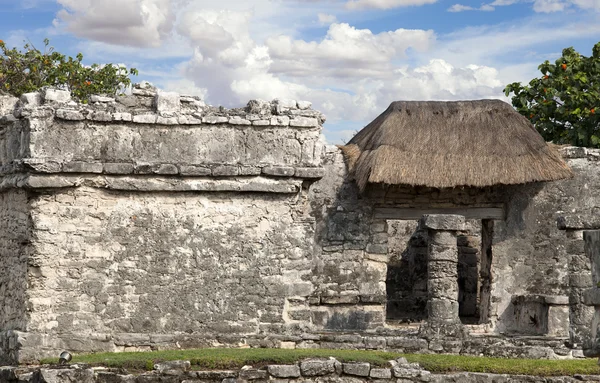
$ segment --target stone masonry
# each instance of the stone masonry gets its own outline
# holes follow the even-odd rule
[[[562,153],[577,174],[573,180],[511,187],[435,189],[417,187],[370,185],[362,195],[348,173],[340,150],[324,144],[320,131],[326,118],[307,103],[290,100],[250,101],[245,108],[228,109],[206,105],[198,98],[160,91],[145,83],[134,88],[133,94],[114,98],[96,96],[88,106],[75,103],[65,91],[49,89],[20,98],[0,97],[0,323],[0,364],[33,361],[65,349],[73,352],[128,351],[214,346],[375,349],[554,358],[582,356],[580,349],[594,311],[583,303],[583,292],[591,286],[589,259],[585,256],[582,230],[596,228],[600,181],[599,151],[564,147]],[[386,218],[384,209],[423,209],[428,208],[503,208],[505,219],[476,221],[438,214],[420,219]],[[419,297],[410,300],[401,269],[407,264],[414,268],[407,273],[417,284],[411,289]],[[409,302],[408,319],[388,317],[389,307]]]
[[[242,383],[271,381],[295,383],[331,382],[338,383],[359,383],[376,381],[380,383],[410,383],[414,382],[451,383],[457,382],[468,383],[507,383],[511,382],[548,383],[600,382],[600,376],[586,375],[546,377],[519,375],[505,375],[485,373],[471,373],[467,372],[444,374],[438,374],[425,370],[417,363],[409,363],[404,357],[389,361],[388,366],[379,366],[358,362],[343,363],[332,357],[328,359],[306,359],[294,364],[284,365],[271,365],[261,368],[246,366],[238,370],[193,370],[190,361],[168,361],[155,364],[153,371],[136,374],[131,374],[121,369],[111,369],[103,367],[90,367],[84,364],[75,364],[68,366],[43,366],[26,368],[0,367],[0,382],[7,383],[77,382],[82,383],[132,383],[153,382],[186,383],[200,382],[211,383]]]
[[[425,215],[422,220],[422,225],[429,230],[428,265],[428,321],[431,325],[436,322],[449,323],[459,323],[458,286],[458,263],[457,232],[462,230],[464,226],[464,217],[455,215]]]

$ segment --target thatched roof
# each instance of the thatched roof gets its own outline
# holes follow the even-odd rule
[[[440,188],[463,186],[483,187],[501,184],[521,184],[531,182],[559,180],[572,177],[572,172],[555,148],[549,146],[526,118],[518,113],[508,104],[499,100],[478,100],[474,101],[441,102],[405,101],[393,102],[388,109],[363,129],[342,149],[347,157],[350,170],[362,191],[368,183],[399,184]]]

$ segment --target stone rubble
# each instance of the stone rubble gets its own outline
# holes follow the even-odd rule
[[[376,368],[367,363],[342,363],[344,369],[339,371],[330,368],[335,363],[341,363],[332,358],[324,360],[311,360],[307,370],[302,370],[301,366],[305,361],[292,365],[270,365],[263,369],[257,369],[247,365],[240,370],[222,371],[217,370],[197,371],[191,369],[190,361],[173,361],[160,363],[154,366],[154,371],[129,375],[126,371],[100,367],[92,367],[82,364],[75,364],[68,366],[12,367],[0,367],[0,383],[132,383],[161,382],[184,383],[202,382],[207,383],[236,383],[259,382],[314,383],[325,382],[348,383],[365,383],[374,381],[380,383],[416,383],[421,382],[444,383],[516,383],[520,382],[541,383],[600,382],[600,376],[586,375],[547,377],[461,372],[462,373],[435,374],[425,370],[415,363],[408,363],[402,358],[390,362],[394,368]]]

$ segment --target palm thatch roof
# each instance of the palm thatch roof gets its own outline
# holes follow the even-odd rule
[[[502,184],[507,185],[543,181],[551,181],[572,177],[572,172],[555,148],[548,145],[527,119],[514,110],[509,104],[499,100],[478,100],[474,101],[440,102],[406,101],[393,102],[388,109],[363,129],[342,149],[347,158],[350,170],[362,191],[368,183],[398,184],[442,188],[462,186],[483,187]]]

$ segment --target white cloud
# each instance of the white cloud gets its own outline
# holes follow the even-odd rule
[[[562,11],[569,7],[570,4],[568,2],[560,0],[536,0],[534,3],[533,8],[535,12],[540,12],[544,13],[557,12]]]
[[[455,4],[448,9],[449,12],[476,11],[494,11],[495,7],[504,6],[508,6],[519,3],[525,2],[529,2],[533,3],[533,10],[538,13],[545,13],[560,12],[568,9],[574,6],[583,9],[590,9],[600,11],[600,0],[530,0],[494,0],[492,3],[483,4],[477,8],[470,6],[459,4]]]
[[[367,8],[382,9],[390,9],[402,7],[413,6],[418,6],[435,3],[438,0],[349,0],[346,4],[347,9],[363,9]]]
[[[475,10],[477,9],[473,7],[460,4],[455,4],[448,8],[449,13],[450,12],[455,12],[470,11]]]
[[[322,13],[318,13],[317,18],[318,16],[318,21],[320,25],[328,25],[336,22],[337,21],[337,17],[334,15]]]
[[[479,8],[475,8],[473,7],[460,4],[454,4],[454,5],[447,9],[447,11],[452,12],[475,11],[494,11],[495,7],[491,4],[482,4]]]
[[[76,36],[118,45],[126,45],[144,47],[155,47],[160,46],[164,38],[170,34],[175,20],[175,16],[172,6],[177,5],[178,1],[162,0],[57,0],[64,8],[59,11],[54,22],[56,26],[65,28]]]
[[[280,36],[268,39],[266,43],[269,48],[270,54],[274,61],[271,69],[277,73],[284,73],[293,76],[366,77],[379,77],[382,72],[391,70],[393,59],[406,57],[406,52],[410,47],[416,51],[427,51],[435,39],[434,31],[400,29],[376,34],[367,29],[358,29],[344,23],[331,25],[324,39],[319,42],[313,41],[295,40],[288,36]]]
[[[600,11],[600,0],[572,0],[573,4],[574,4],[580,8],[585,9],[592,9],[598,11]]]
[[[338,0],[303,1],[293,0],[264,1],[228,0],[195,0],[186,5],[184,1],[154,0],[129,0],[125,11],[115,19],[107,16],[109,5],[121,0],[58,0],[68,9],[69,17],[57,17],[61,26],[78,34],[85,24],[91,27],[85,47],[99,57],[118,57],[121,62],[127,57],[140,62],[141,81],[146,76],[166,89],[202,96],[212,105],[241,106],[252,98],[271,99],[278,97],[309,100],[328,116],[329,125],[348,132],[361,127],[396,100],[447,100],[503,97],[502,89],[507,82],[529,80],[539,62],[516,65],[524,61],[532,61],[536,47],[552,42],[565,43],[583,36],[599,36],[599,23],[539,23],[531,19],[510,24],[469,28],[437,37],[433,30],[399,29],[374,32],[366,28],[358,28],[349,23],[339,23],[336,16],[356,22],[360,19],[358,8],[388,8],[429,3],[434,1]],[[512,4],[519,0],[496,0],[476,7],[454,4],[455,10],[491,10],[495,7]],[[165,5],[153,17],[136,26],[135,21],[143,20],[141,4]],[[318,31],[317,23],[330,26],[324,35],[307,38],[300,37],[307,28]],[[103,32],[115,27],[128,37],[113,38]],[[143,31],[145,39],[156,39],[157,46],[149,47],[137,40]],[[575,0],[589,7],[594,7],[597,0]],[[126,20],[134,21],[130,30],[124,27]],[[340,139],[347,134],[327,133]]]

